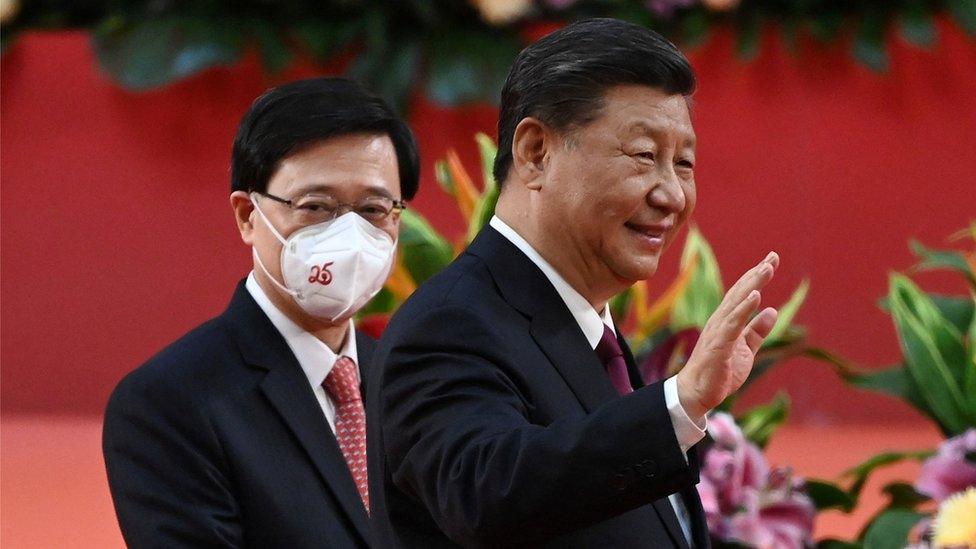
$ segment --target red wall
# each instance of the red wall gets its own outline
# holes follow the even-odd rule
[[[135,95],[117,89],[97,73],[85,36],[74,32],[25,36],[2,59],[2,213],[2,320],[2,412],[99,413],[115,381],[166,344],[224,307],[237,280],[248,271],[250,253],[239,241],[227,202],[230,143],[238,120],[253,98],[271,84],[252,59],[151,93]],[[784,265],[766,300],[781,303],[804,275],[812,278],[812,291],[798,321],[810,328],[812,341],[872,366],[893,363],[899,356],[889,319],[875,308],[876,299],[885,292],[886,272],[911,264],[905,241],[914,236],[934,246],[976,216],[976,48],[956,28],[942,24],[939,46],[930,52],[894,42],[891,72],[878,76],[855,64],[840,45],[821,50],[804,43],[794,58],[770,35],[760,59],[747,65],[734,59],[732,38],[721,34],[691,56],[702,83],[694,101],[699,142],[699,208],[695,218],[714,246],[728,282],[771,248],[780,251]],[[916,417],[899,403],[845,389],[824,367],[797,359],[765,379],[749,399],[763,399],[785,385],[796,403],[795,417],[803,421],[902,419]],[[496,112],[487,106],[448,111],[418,101],[412,117],[424,155],[423,188],[414,205],[440,228],[457,235],[460,220],[433,182],[431,164],[453,144],[472,170],[477,166],[472,134],[479,129],[493,133]],[[922,276],[932,288],[961,289],[950,277]],[[653,285],[659,288],[674,271],[675,250]],[[296,70],[285,78],[311,74]]]

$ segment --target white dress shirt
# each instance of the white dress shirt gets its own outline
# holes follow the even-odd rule
[[[337,405],[322,385],[340,355],[353,359],[360,372],[356,343],[354,322],[350,319],[346,339],[339,353],[335,353],[323,342],[293,322],[274,305],[257,282],[252,271],[246,280],[245,287],[282,336],[298,361],[318,401],[324,415],[332,431],[336,432],[336,417]]]
[[[497,216],[493,216],[489,224],[525,254],[543,273],[553,286],[575,319],[591,347],[595,350],[604,333],[604,326],[608,326],[616,333],[615,327],[608,306],[600,313],[559,274],[526,240]],[[671,377],[664,382],[665,401],[680,448],[684,454],[705,436],[706,419],[702,417],[697,422],[691,419],[681,405],[678,395],[676,377]],[[691,546],[690,516],[678,494],[673,494],[668,497],[674,509],[683,532]]]

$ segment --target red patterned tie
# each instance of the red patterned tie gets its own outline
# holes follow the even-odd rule
[[[350,357],[342,356],[337,361],[322,384],[338,405],[335,425],[337,440],[367,511],[369,513],[369,500],[367,476],[366,441],[366,425],[364,408],[361,396],[356,364]]]

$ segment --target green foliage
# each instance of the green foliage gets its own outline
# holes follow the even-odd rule
[[[969,34],[976,34],[976,3],[971,0],[908,0],[904,2],[835,2],[823,0],[762,0],[743,2],[728,10],[714,10],[699,1],[665,14],[652,11],[644,0],[580,0],[558,9],[539,2],[505,21],[487,21],[471,3],[410,0],[364,2],[349,0],[284,0],[276,3],[259,0],[191,2],[140,2],[47,0],[43,2],[23,2],[18,13],[3,25],[3,47],[24,30],[80,27],[92,33],[98,62],[111,78],[127,89],[140,90],[161,86],[213,67],[234,63],[247,51],[256,50],[266,70],[277,74],[303,55],[321,63],[345,53],[353,57],[347,71],[403,110],[418,89],[437,101],[450,104],[474,101],[496,101],[510,63],[537,28],[594,16],[617,17],[655,29],[688,48],[705,42],[715,26],[732,27],[737,35],[737,55],[744,60],[758,56],[764,25],[777,26],[790,52],[803,33],[825,42],[840,39],[848,28],[854,32],[853,53],[865,66],[882,71],[889,65],[886,42],[895,31],[918,46],[931,47],[938,39],[933,17],[949,15]]]
[[[903,275],[893,274],[890,280],[889,303],[902,348],[910,386],[919,396],[925,412],[936,421],[946,435],[955,435],[976,424],[976,393],[966,393],[965,388],[976,382],[972,379],[976,374],[976,365],[969,363],[964,340],[958,329],[942,315],[930,297],[920,290],[912,281]]]
[[[761,448],[765,448],[774,432],[786,421],[790,406],[790,401],[786,393],[780,393],[768,404],[754,407],[736,418],[736,422],[740,427],[745,437]]]
[[[825,481],[808,479],[805,484],[807,493],[812,499],[817,510],[821,511],[829,509],[837,509],[848,512],[854,508],[856,501],[849,493],[835,484]]]
[[[724,289],[718,264],[711,247],[697,228],[692,227],[688,233],[681,259],[681,267],[685,268],[694,258],[698,257],[698,264],[686,291],[675,301],[670,320],[670,328],[675,332],[688,327],[702,328],[721,302],[724,295]]]
[[[913,511],[902,509],[893,509],[884,512],[873,521],[866,531],[864,538],[864,549],[903,549],[906,545],[908,534],[912,527],[927,515]]]
[[[400,251],[404,263],[413,280],[418,284],[422,283],[448,265],[453,260],[453,250],[449,243],[431,227],[423,217],[409,210],[404,210],[401,219],[399,242]]]
[[[494,213],[500,192],[500,188],[494,178],[492,170],[497,152],[497,147],[491,138],[483,133],[478,133],[475,138],[477,143],[481,159],[484,186],[482,194],[476,205],[473,218],[469,224],[466,239],[470,243],[477,234],[490,220]]]

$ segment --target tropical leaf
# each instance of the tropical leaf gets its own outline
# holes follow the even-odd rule
[[[449,243],[435,231],[423,217],[410,210],[404,210],[401,216],[401,223],[399,240],[400,252],[407,270],[415,283],[420,284],[438,272],[449,264],[454,256],[453,250]]]
[[[646,281],[637,282],[643,287],[640,299],[646,300],[641,305],[634,301],[637,309],[637,329],[634,336],[634,340],[644,340],[653,332],[663,326],[678,300],[686,291],[696,271],[700,261],[699,256],[695,255],[688,263],[683,265],[677,277],[654,303],[647,307],[647,294]]]
[[[688,285],[675,302],[672,311],[670,325],[675,332],[688,327],[702,328],[717,308],[723,297],[724,291],[718,264],[712,249],[696,227],[692,227],[687,236],[680,264],[683,270],[697,259],[697,263]]]
[[[929,501],[929,497],[916,491],[913,485],[903,482],[893,482],[886,485],[882,490],[889,498],[888,508],[898,508],[913,509],[920,504]]]
[[[771,403],[754,407],[736,418],[736,422],[740,427],[745,437],[761,448],[765,448],[772,434],[786,421],[790,406],[790,398],[784,393],[779,393]]]
[[[842,473],[842,477],[851,478],[852,482],[848,492],[855,503],[868,479],[877,469],[907,460],[916,461],[921,461],[932,456],[934,452],[929,450],[917,451],[887,452],[879,454]]]
[[[799,285],[785,304],[778,309],[778,314],[776,322],[770,333],[763,342],[762,347],[769,347],[777,344],[791,324],[793,319],[805,300],[809,289],[809,279],[804,279]]]
[[[850,512],[854,508],[856,501],[844,490],[835,484],[826,481],[820,480],[807,479],[805,483],[806,492],[812,499],[817,510],[821,511],[829,509],[837,509],[846,512]]]
[[[893,509],[884,512],[877,517],[866,530],[864,538],[864,549],[903,549],[907,544],[908,535],[911,528],[928,515],[913,511],[902,509]]]
[[[497,148],[491,138],[483,133],[479,133],[475,136],[481,158],[483,177],[483,191],[480,199],[477,203],[474,214],[468,228],[467,241],[471,242],[477,234],[490,220],[494,213],[500,192],[500,188],[493,177],[492,169],[497,152]]]
[[[921,260],[911,270],[916,271],[922,271],[947,269],[956,271],[964,275],[972,288],[976,291],[976,273],[972,270],[965,254],[954,250],[938,250],[927,248],[918,241],[912,240],[910,244],[911,251]]]
[[[904,275],[893,274],[890,280],[889,303],[905,359],[906,367],[914,386],[934,418],[947,435],[958,434],[976,422],[976,417],[970,417],[969,403],[963,392],[965,369],[967,358],[961,335],[956,328],[941,315],[931,299]]]
[[[100,65],[117,83],[130,90],[144,90],[164,85],[200,72],[211,67],[229,65],[237,61],[243,51],[244,35],[239,22],[181,15],[158,17],[129,23],[110,19],[94,31],[92,36],[93,48]]]
[[[391,274],[384,286],[387,289],[392,293],[395,299],[401,302],[407,299],[416,289],[416,284],[409,272],[404,263],[402,254],[398,254]]]

